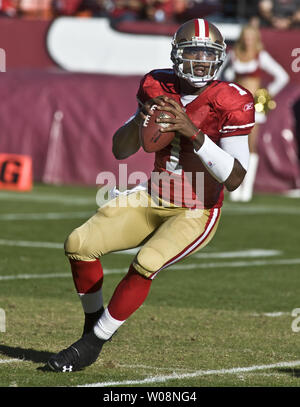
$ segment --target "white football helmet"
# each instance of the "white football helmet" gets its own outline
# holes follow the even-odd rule
[[[173,38],[172,43],[171,59],[173,63],[173,68],[177,76],[186,79],[193,87],[201,87],[206,85],[210,81],[216,78],[218,72],[226,57],[226,45],[223,36],[215,25],[203,19],[194,19],[188,21],[179,27]]]

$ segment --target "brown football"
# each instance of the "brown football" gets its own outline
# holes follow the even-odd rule
[[[158,151],[162,149],[168,145],[172,141],[175,136],[175,132],[160,132],[160,127],[167,127],[170,125],[167,123],[162,123],[158,124],[156,121],[156,118],[167,118],[176,117],[170,112],[161,110],[157,110],[157,105],[152,105],[151,110],[155,113],[152,115],[147,115],[144,121],[140,122],[139,133],[140,141],[142,146],[145,151],[149,153]]]

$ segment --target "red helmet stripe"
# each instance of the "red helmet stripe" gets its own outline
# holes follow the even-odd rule
[[[205,38],[209,38],[209,25],[207,21],[203,19],[196,19],[194,20],[195,26],[195,37]]]
[[[208,38],[209,36],[209,25],[207,20],[204,20],[205,28],[205,37]]]
[[[194,21],[195,25],[195,37],[199,37],[199,30],[200,32],[199,23],[199,19],[195,19]]]

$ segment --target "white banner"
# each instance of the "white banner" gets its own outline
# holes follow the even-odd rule
[[[171,47],[171,36],[159,35],[152,35],[132,34],[122,33],[112,29],[107,18],[79,18],[63,17],[55,20],[49,29],[47,40],[48,51],[53,60],[60,66],[69,71],[77,72],[100,73],[122,75],[143,75],[153,69],[169,68],[173,67],[170,59]],[[238,36],[240,29],[240,25],[218,25],[225,38],[234,39]]]

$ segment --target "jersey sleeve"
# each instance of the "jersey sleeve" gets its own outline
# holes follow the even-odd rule
[[[140,85],[137,94],[137,99],[139,103],[143,103],[143,104],[148,100],[158,96],[162,94],[161,88],[159,84],[155,79],[152,74],[152,72],[150,72],[143,77],[140,83]]]
[[[227,86],[223,95],[221,95],[221,102],[219,102],[219,133],[220,137],[226,137],[242,135],[248,135],[251,131],[255,124],[255,116],[254,101],[251,93],[239,85],[232,83],[226,85]]]
[[[159,70],[154,70],[145,75],[142,79],[137,93],[137,99],[139,103],[144,103],[148,100],[163,95],[161,94],[169,93],[170,95],[173,93],[174,83],[174,74],[172,70],[168,69],[157,69]]]
[[[136,95],[138,103],[144,104],[149,98],[147,94],[147,89],[145,85],[146,85],[147,79],[147,75],[146,75],[141,79],[140,83],[139,88]]]

